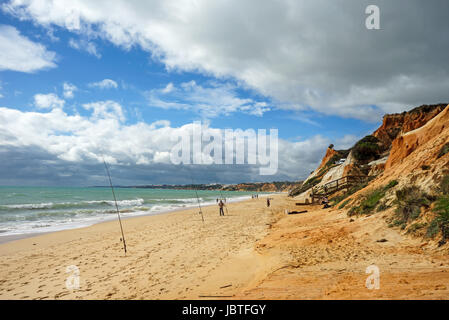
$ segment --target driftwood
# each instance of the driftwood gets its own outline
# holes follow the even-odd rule
[[[304,211],[295,211],[287,212],[287,214],[299,214],[309,212],[306,210],[302,210]]]

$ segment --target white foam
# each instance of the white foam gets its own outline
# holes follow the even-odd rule
[[[8,221],[0,225],[0,236],[17,235],[24,234],[50,232],[85,227],[101,222],[108,221],[116,219],[116,213],[112,211],[106,211],[98,209],[92,212],[79,212],[74,216],[69,218],[56,215],[52,217],[33,221],[22,220]],[[131,207],[132,211],[121,212],[121,216],[128,217],[159,214],[179,209],[183,209],[194,208],[198,206],[198,198],[161,199],[161,204],[150,205],[146,204],[145,207],[140,207],[145,203],[144,199],[138,198],[139,199],[124,200],[116,201],[120,207]],[[51,203],[42,203],[38,204],[32,204],[12,205],[15,207],[29,209],[44,209],[55,204]],[[230,197],[226,198],[227,202],[230,203],[251,199],[249,194],[244,196]],[[216,198],[204,202],[204,198],[200,198],[200,206],[216,205]],[[106,203],[113,206],[115,201],[95,200],[93,201],[86,201],[82,203]],[[162,203],[165,201],[175,201],[180,201],[180,203]]]

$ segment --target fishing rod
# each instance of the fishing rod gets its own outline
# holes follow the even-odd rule
[[[198,204],[199,210],[199,214],[201,214],[203,224],[205,223],[201,205],[200,202],[197,190],[196,191],[195,186],[192,173],[188,167],[188,169],[191,179],[192,183],[192,187],[194,188]]]
[[[204,218],[202,210],[200,203],[199,197],[196,188],[195,191],[198,203],[199,209],[199,213],[201,214],[203,225],[204,223]]]
[[[122,236],[124,252],[126,257],[126,255],[127,251],[125,238],[121,220],[120,214],[116,198],[112,182],[109,170],[105,160],[103,156],[103,162],[108,176],[111,189],[113,196],[116,209],[120,226]]]

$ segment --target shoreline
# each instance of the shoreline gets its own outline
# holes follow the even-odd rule
[[[0,233],[0,245],[14,241],[24,239],[37,237],[41,235],[49,234],[57,232],[73,230],[85,228],[99,224],[105,223],[112,222],[117,219],[116,213],[114,217],[107,218],[103,220],[94,220],[90,222],[85,224],[79,223],[81,225],[75,225],[64,228],[57,230],[46,231],[15,234],[1,235]],[[163,210],[156,212],[149,213],[145,212],[141,214],[137,214],[133,216],[121,216],[121,219],[124,220],[142,217],[150,216],[154,216],[164,214],[168,214],[174,212],[193,209],[198,208],[198,204],[193,204],[182,207]],[[247,195],[239,197],[234,197],[238,199],[233,201],[232,198],[227,198],[228,203],[236,203],[244,201],[251,200],[251,198],[247,199],[243,198]],[[275,192],[277,193],[260,194],[261,199],[262,198],[271,194],[283,194],[283,192]],[[201,203],[201,207],[204,208],[216,205],[215,203],[211,204],[205,204],[204,207]]]
[[[203,295],[218,295],[223,291],[240,289],[253,280],[258,273],[278,264],[278,260],[258,255],[254,248],[256,242],[266,236],[274,215],[283,206],[286,194],[272,194],[272,206],[267,209],[264,199],[249,199],[227,204],[229,213],[220,217],[217,208],[213,205],[203,207],[204,224],[198,214],[198,208],[180,210],[163,214],[134,217],[123,221],[128,253],[124,255],[117,221],[99,223],[88,227],[54,232],[0,244],[0,280],[0,299],[199,299]],[[66,283],[68,265],[80,268],[80,290],[67,290]],[[229,284],[233,285],[224,289],[219,289]]]

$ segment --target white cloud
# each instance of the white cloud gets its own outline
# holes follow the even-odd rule
[[[74,92],[77,91],[77,87],[71,83],[65,82],[63,84],[63,94],[65,98],[70,99],[74,98]]]
[[[113,80],[109,79],[105,79],[103,80],[98,82],[90,83],[89,86],[92,87],[97,87],[101,89],[105,89],[118,88],[118,83]]]
[[[382,1],[382,31],[368,31],[364,26],[365,8],[369,1],[299,1],[282,0],[274,2],[249,1],[167,0],[162,2],[144,1],[116,1],[111,6],[109,1],[65,0],[13,0],[3,6],[3,10],[22,19],[27,19],[46,27],[55,25],[90,39],[100,38],[126,49],[138,46],[151,53],[152,58],[163,62],[168,70],[197,71],[218,77],[233,77],[262,94],[280,102],[279,106],[296,110],[311,109],[324,113],[364,119],[376,117],[386,111],[399,111],[423,103],[446,101],[449,75],[449,67],[445,53],[449,51],[449,45],[445,37],[449,30],[446,20],[440,13],[449,11],[448,1],[438,1],[438,5],[430,5],[418,0]]]
[[[103,101],[83,105],[84,108],[92,112],[90,116],[69,115],[60,108],[54,108],[48,112],[27,112],[6,108],[0,108],[0,150],[7,147],[11,150],[21,150],[28,154],[27,159],[31,159],[32,150],[39,149],[61,160],[75,163],[80,168],[101,162],[101,154],[105,155],[109,163],[128,167],[128,174],[135,174],[136,166],[143,165],[152,165],[153,171],[160,173],[164,182],[182,179],[180,176],[183,169],[178,166],[173,166],[170,161],[170,151],[177,141],[172,141],[173,136],[191,135],[193,123],[173,128],[168,121],[161,120],[148,124],[141,122],[133,124],[125,124],[121,105],[112,101]],[[315,136],[308,139],[292,142],[279,139],[279,168],[277,177],[292,179],[303,178],[314,169],[321,159],[327,146],[333,141],[321,136]],[[217,175],[227,173],[220,180],[227,178],[237,181],[260,181],[258,168],[243,166],[221,166],[199,166],[202,178],[211,177],[217,181]],[[211,127],[204,123],[202,129],[204,135],[221,134],[221,129]],[[190,180],[189,172],[184,172],[184,179]],[[335,147],[339,147],[338,141]]]
[[[76,40],[72,38],[73,39],[70,39],[68,43],[71,48],[81,51],[84,51],[98,58],[101,58],[101,54],[98,51],[97,46],[93,42],[85,40],[85,39]]]
[[[17,29],[11,26],[4,25],[0,25],[0,71],[5,70],[9,70],[30,73],[45,69],[56,67],[56,53],[49,51],[43,45],[32,41],[21,35]]]
[[[167,84],[165,88],[160,91],[165,94],[172,92],[174,89],[174,87],[173,82],[172,84],[171,82]]]
[[[110,100],[106,101],[102,101],[85,104],[83,104],[83,108],[87,110],[93,110],[93,119],[99,120],[102,119],[107,119],[109,118],[116,119],[122,122],[125,121],[125,118],[121,105],[113,101]]]
[[[64,106],[65,102],[64,100],[59,98],[56,94],[51,93],[49,94],[36,94],[34,97],[34,105],[40,109],[62,109]]]
[[[164,89],[153,89],[147,93],[149,105],[153,107],[157,107],[167,109],[190,110],[197,112],[206,117],[216,117],[220,115],[228,115],[235,112],[241,112],[260,116],[271,109],[266,102],[261,102],[248,98],[239,98],[236,91],[237,87],[229,83],[221,84],[213,82],[209,82],[208,86],[204,86],[197,84],[194,80],[182,83],[177,87],[171,82]]]

